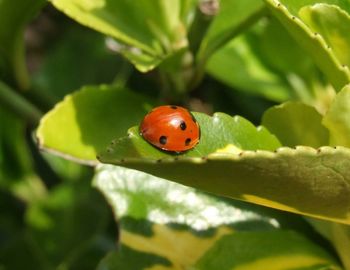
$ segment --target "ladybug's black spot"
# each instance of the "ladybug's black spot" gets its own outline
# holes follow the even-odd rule
[[[175,109],[179,108],[178,107],[173,105],[171,106],[170,107],[170,108]]]
[[[187,127],[185,122],[183,120],[180,125],[181,130],[186,130]]]
[[[161,136],[159,139],[160,144],[165,145],[167,142],[167,137],[165,136]]]
[[[187,138],[185,142],[185,145],[188,146],[191,142],[191,138]]]

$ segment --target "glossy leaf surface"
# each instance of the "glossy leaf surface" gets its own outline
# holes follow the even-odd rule
[[[114,211],[122,230],[120,236],[122,244],[118,252],[110,252],[101,262],[98,269],[121,269],[125,268],[142,269],[180,269],[184,267],[198,269],[210,269],[214,267],[222,269],[230,269],[234,263],[242,267],[250,265],[250,261],[258,260],[258,266],[263,268],[275,262],[296,266],[326,265],[338,269],[332,257],[323,250],[302,235],[312,236],[312,232],[307,230],[292,233],[284,230],[307,228],[299,217],[270,209],[217,197],[137,171],[113,166],[104,165],[99,167],[93,184],[104,194]],[[275,249],[271,248],[263,249],[255,243],[262,241],[268,246],[276,241],[283,245]],[[299,264],[294,263],[295,258],[301,258]],[[251,250],[247,254],[244,250]],[[224,256],[229,252],[231,256]]]

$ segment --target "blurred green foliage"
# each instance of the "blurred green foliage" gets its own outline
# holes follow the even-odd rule
[[[0,0],[0,270],[44,269],[71,270],[82,269],[198,269],[350,269],[349,190],[349,97],[350,6],[348,0],[263,0],[146,0],[138,1],[84,0],[20,1]],[[184,154],[165,153],[149,145],[139,134],[138,125],[143,115],[157,104],[179,104],[191,109],[203,129],[199,146]],[[305,219],[300,213],[327,220]],[[95,155],[103,162],[115,165],[101,165]],[[221,195],[237,198],[246,202],[226,198]],[[220,111],[212,117],[205,115]]]

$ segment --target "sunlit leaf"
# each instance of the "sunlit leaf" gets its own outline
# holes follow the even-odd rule
[[[315,1],[311,1],[307,2],[303,1],[295,1],[285,0],[281,1],[273,0],[265,0],[273,15],[283,24],[286,29],[293,37],[305,50],[313,59],[320,69],[325,73],[329,80],[336,89],[339,90],[350,81],[350,72],[349,68],[343,65],[323,36],[317,32],[315,33],[301,18],[299,14],[300,9],[304,6],[315,3]],[[327,1],[330,2],[346,2],[344,1]]]
[[[139,122],[150,106],[147,98],[143,96],[124,89],[120,89],[112,86],[93,86],[86,87],[73,94],[68,96],[43,117],[37,131],[37,135],[40,147],[69,158],[78,159],[86,163],[96,163],[96,156],[97,152],[103,149],[107,143],[117,136],[120,136],[126,132],[127,128]]]
[[[137,171],[114,166],[104,166],[99,167],[93,184],[100,189],[109,202],[113,209],[117,220],[121,227],[120,239],[122,244],[118,251],[110,252],[101,262],[98,269],[118,269],[123,268],[144,269],[152,267],[158,269],[180,269],[184,267],[198,269],[232,269],[232,265],[247,267],[254,265],[253,261],[257,260],[257,267],[264,268],[275,263],[281,263],[285,265],[296,266],[326,265],[337,269],[337,265],[327,252],[302,235],[312,236],[313,232],[308,230],[304,231],[307,227],[299,217],[273,210],[237,201],[225,199],[211,195]],[[298,233],[284,231],[287,229],[299,230]],[[297,258],[302,260],[294,262]],[[275,241],[280,244],[276,246]]]
[[[193,151],[184,156],[170,156],[159,151],[151,146],[135,133],[135,130],[131,130],[128,138],[123,138],[109,146],[106,152],[101,154],[99,158],[102,162],[119,165],[140,170],[163,178],[206,191],[225,196],[239,199],[287,211],[350,224],[350,190],[349,186],[350,177],[349,172],[350,164],[349,160],[350,150],[346,148],[340,147],[335,149],[331,147],[323,147],[318,150],[310,147],[300,146],[295,149],[281,148],[274,152],[268,151],[245,151],[231,145],[218,152],[204,156],[200,156],[200,152]],[[210,129],[216,134],[220,135],[220,131]]]
[[[321,34],[336,56],[339,60],[341,64],[345,66],[350,67],[350,38],[348,33],[350,32],[350,15],[343,10],[339,6],[333,5],[323,4],[319,3],[312,6],[307,6],[302,8],[299,12],[300,16],[311,29],[313,31]]]

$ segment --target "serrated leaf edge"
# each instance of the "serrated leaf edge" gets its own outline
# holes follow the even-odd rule
[[[319,148],[315,148],[307,146],[297,146],[292,148],[290,147],[282,147],[278,148],[274,151],[262,150],[243,150],[238,153],[227,153],[217,152],[210,154],[206,156],[198,157],[177,156],[175,157],[165,157],[160,159],[140,158],[128,158],[116,159],[111,162],[107,162],[108,164],[121,165],[129,163],[135,163],[133,164],[142,163],[153,164],[170,163],[177,162],[181,163],[185,163],[189,162],[199,164],[207,163],[211,161],[229,160],[234,161],[238,161],[246,159],[264,158],[268,159],[272,159],[284,156],[290,156],[302,154],[306,154],[316,156],[331,154],[342,152],[350,156],[350,149],[345,147],[339,146],[331,147],[333,146],[323,146]],[[103,155],[98,155],[97,158],[101,163],[106,163],[103,160]],[[127,137],[123,137],[119,139],[124,139]]]
[[[323,47],[330,57],[330,58],[335,65],[347,78],[349,82],[350,80],[350,70],[348,66],[344,64],[341,64],[336,56],[333,52],[331,47],[320,34],[316,32],[312,32],[309,28],[298,16],[294,15],[289,11],[287,7],[277,0],[264,0],[268,5],[268,6],[272,8],[276,11],[282,13],[288,19],[292,22],[296,24],[306,33],[312,38],[318,42]],[[343,86],[342,84],[341,89]]]
[[[78,158],[74,156],[60,151],[49,147],[45,145],[45,140],[42,135],[41,131],[45,124],[51,116],[55,114],[61,107],[65,105],[65,103],[72,100],[77,96],[83,94],[88,91],[93,87],[101,91],[111,89],[110,85],[105,84],[100,85],[86,85],[74,92],[65,96],[61,101],[55,104],[55,106],[40,119],[38,127],[35,132],[34,136],[39,149],[57,156],[76,162],[80,164],[91,166],[96,166],[99,162],[96,160],[90,160]]]

